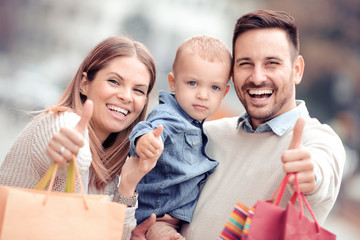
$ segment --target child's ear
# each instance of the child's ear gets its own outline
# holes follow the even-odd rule
[[[86,96],[87,96],[88,86],[89,81],[88,81],[87,77],[87,73],[85,72],[82,73],[82,78],[80,84],[80,93]]]
[[[171,71],[168,75],[168,81],[170,89],[170,90],[173,94],[175,91],[175,80],[174,75]]]
[[[227,95],[230,89],[230,84],[227,84],[225,92],[223,98]]]

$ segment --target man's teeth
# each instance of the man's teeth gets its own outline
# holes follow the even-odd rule
[[[128,111],[124,109],[111,105],[106,106],[111,110],[114,111],[121,113],[126,116],[128,113]]]
[[[273,92],[274,91],[267,89],[260,89],[262,90],[255,89],[251,89],[253,90],[249,90],[249,94],[252,95],[257,95],[272,94]]]

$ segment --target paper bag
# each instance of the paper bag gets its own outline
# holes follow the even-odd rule
[[[121,239],[123,230],[125,211],[126,206],[121,204],[108,201],[108,195],[85,195],[74,193],[66,193],[45,191],[4,186],[0,186],[0,240],[18,240],[16,239],[41,240],[73,239],[79,240],[84,239],[88,240]]]

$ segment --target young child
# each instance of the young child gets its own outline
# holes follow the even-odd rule
[[[173,72],[169,73],[168,78],[171,93],[160,91],[159,96],[159,103],[149,115],[147,120],[137,124],[130,135],[130,156],[150,157],[157,152],[157,148],[164,143],[164,149],[154,169],[149,172],[139,183],[137,189],[139,193],[139,205],[135,215],[138,224],[145,220],[154,212],[157,216],[157,221],[146,234],[146,239],[154,239],[177,232],[182,221],[190,223],[199,194],[201,186],[219,163],[205,155],[205,147],[207,140],[202,127],[205,120],[217,111],[223,99],[228,92],[230,87],[229,83],[231,68],[231,55],[225,44],[215,38],[204,35],[199,35],[191,38],[182,43],[177,51],[173,67]],[[164,128],[160,141],[154,143],[153,129],[160,125]]]

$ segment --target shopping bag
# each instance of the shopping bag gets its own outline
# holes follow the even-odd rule
[[[247,239],[252,240],[261,240],[265,239],[280,240],[303,240],[301,239],[331,240],[336,239],[336,236],[328,231],[320,227],[316,220],[314,215],[304,195],[300,192],[296,173],[295,178],[297,189],[290,201],[289,201],[286,209],[280,208],[279,205],[289,178],[293,174],[287,174],[283,180],[275,193],[279,192],[274,202],[273,198],[269,201],[257,201],[252,219],[251,225]],[[303,213],[302,201],[304,202],[312,216],[314,221],[309,220]],[[295,201],[299,200],[299,211],[295,206]]]
[[[108,195],[84,195],[83,190],[81,194],[74,193],[52,192],[51,190],[57,169],[56,165],[47,191],[4,186],[0,186],[0,240],[29,239],[39,240],[46,239],[74,239],[78,240],[85,239],[121,239],[123,230],[125,211],[126,206],[121,204],[108,201]],[[81,179],[74,159],[74,163],[76,169],[80,187],[82,188]],[[42,185],[46,185],[46,178]]]
[[[302,193],[298,193],[299,201],[303,201],[310,212],[312,216],[314,221],[312,221],[304,216],[302,207],[300,202],[300,211],[296,208],[292,202],[288,203],[286,211],[284,224],[285,223],[282,239],[307,240],[307,239],[322,240],[332,240],[336,239],[336,235],[319,226],[311,209],[305,197]]]
[[[280,225],[283,223],[285,214],[285,209],[280,208],[279,205],[285,190],[290,174],[287,174],[284,178],[274,193],[270,200],[264,201],[258,200],[255,205],[255,209],[254,213],[252,217],[251,225],[246,239],[255,240],[269,239],[278,240],[282,236],[281,227]]]
[[[237,240],[241,239],[245,225],[247,217],[249,216],[249,208],[242,204],[243,203],[237,202],[225,225],[217,240]]]
[[[276,206],[272,203],[274,200],[276,195],[282,196],[285,189],[289,176],[286,176],[281,183],[269,201],[258,201],[256,205],[249,208],[244,205],[238,202],[233,211],[227,221],[222,231],[217,240],[238,240],[249,239],[249,233],[252,226],[252,222],[254,213],[257,209],[266,216],[262,218],[262,214],[257,217],[256,225],[264,225],[264,233],[268,232],[272,230],[271,228],[274,221],[281,221],[284,215],[284,211]],[[261,232],[259,233],[252,233],[252,237],[255,237],[255,239],[268,239]],[[277,239],[280,233],[275,230],[273,234],[273,239]],[[279,198],[276,198],[276,204],[278,205]],[[267,218],[268,214],[272,216],[272,218]],[[271,229],[266,229],[268,227]]]

